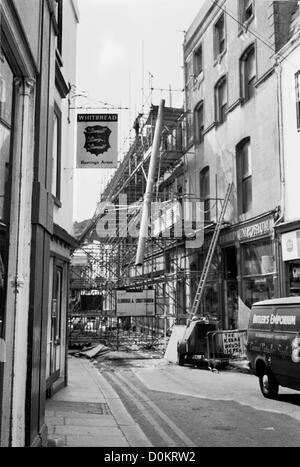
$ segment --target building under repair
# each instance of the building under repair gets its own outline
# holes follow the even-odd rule
[[[205,232],[211,236],[215,232],[217,223],[207,213],[208,201],[188,191],[187,159],[190,155],[186,150],[186,121],[183,109],[165,107],[163,100],[160,106],[152,106],[148,114],[141,123],[134,142],[102,194],[101,199],[93,218],[78,236],[81,248],[75,252],[73,259],[73,274],[71,284],[73,299],[79,309],[85,309],[78,301],[79,297],[100,295],[98,309],[102,317],[112,319],[116,316],[134,320],[138,328],[151,328],[156,333],[165,333],[175,324],[183,324],[190,316],[202,269],[193,262],[195,252],[202,248]],[[216,197],[211,202],[217,220],[225,199]],[[214,248],[206,280],[212,283],[215,266]],[[196,312],[208,314],[215,311],[199,303]],[[209,304],[211,292],[209,286],[205,292],[205,302]],[[142,213],[146,213],[146,232],[142,224]],[[136,310],[133,305],[134,300],[145,305]],[[223,319],[219,309],[217,317]]]
[[[222,328],[226,330],[247,328],[250,307],[256,301],[299,293],[299,255],[289,256],[281,243],[281,233],[296,225],[286,226],[288,211],[288,165],[283,143],[283,111],[281,97],[282,65],[278,62],[289,43],[293,44],[298,31],[299,5],[295,2],[264,2],[221,0],[213,3],[209,1],[204,3],[198,15],[186,33],[183,46],[185,75],[185,103],[183,108],[168,108],[163,105],[151,107],[148,115],[139,115],[135,126],[136,138],[103,193],[93,219],[82,229],[80,255],[84,249],[86,265],[77,272],[82,281],[85,274],[93,284],[93,293],[102,294],[101,313],[129,322],[133,315],[138,322],[166,331],[175,323],[182,324],[194,314],[207,315],[217,318]],[[137,301],[144,304],[144,317],[138,316]],[[74,277],[73,288],[81,295],[87,289],[75,287],[78,282]],[[263,34],[270,38],[267,42],[261,39]],[[299,87],[296,80],[297,103]],[[150,307],[155,299],[155,308]],[[296,134],[296,122],[293,127]]]

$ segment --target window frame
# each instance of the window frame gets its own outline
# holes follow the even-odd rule
[[[239,0],[239,19],[241,24],[242,22],[242,25],[247,25],[254,19],[255,13],[255,1],[253,0]],[[247,10],[249,9],[250,5],[252,10],[250,17],[246,17]]]
[[[244,215],[251,211],[252,207],[253,198],[252,181],[252,168],[251,145],[251,137],[246,137],[241,140],[236,146],[236,167],[238,203],[237,209],[239,215]],[[248,161],[247,165],[248,169],[246,173],[245,166],[245,149],[247,146],[247,155]],[[245,194],[245,186],[247,190],[247,197]],[[250,180],[250,191],[248,186]]]
[[[194,51],[193,58],[193,69],[194,77],[196,78],[202,74],[203,72],[203,47],[201,42],[195,49]],[[201,60],[199,60],[199,57],[201,57]],[[200,62],[200,67],[199,65]]]
[[[243,53],[240,58],[240,96],[244,104],[253,98],[255,90],[255,83],[257,79],[257,71],[256,52],[256,48],[255,43],[252,43]],[[249,58],[252,54],[253,56],[255,71],[254,76],[250,78],[248,71]],[[253,87],[253,95],[248,91]],[[251,86],[249,81],[254,81],[253,85]]]
[[[296,73],[295,74],[295,88],[296,106],[296,121],[297,131],[300,131],[300,70]]]
[[[14,81],[18,76],[16,69],[13,65],[13,60],[10,52],[5,47],[3,43],[0,47],[0,54],[1,66],[6,62],[9,72],[10,86],[5,80],[5,76],[3,76],[3,84],[0,106],[0,123],[5,130],[9,132],[8,157],[5,161],[5,173],[3,183],[3,210],[0,219],[0,308],[0,338],[4,337],[6,319],[8,311],[6,307],[6,297],[8,281],[8,266],[9,242],[9,222],[11,206],[12,175],[12,148],[14,140],[15,97]],[[6,98],[2,101],[2,97]]]
[[[201,169],[199,176],[200,194],[200,200],[205,202],[204,203],[204,222],[211,222],[210,203],[210,166],[208,165]]]
[[[194,109],[194,136],[195,144],[201,144],[204,140],[204,100],[200,100]],[[202,117],[200,120],[199,115],[200,113]],[[200,125],[201,122],[201,127]]]
[[[215,121],[217,125],[220,125],[225,122],[227,118],[228,100],[228,90],[227,75],[223,75],[217,82],[214,87],[215,107]],[[226,104],[221,107],[220,91],[223,85],[226,93]],[[225,107],[224,111],[223,107]]]
[[[55,17],[57,25],[57,44],[56,48],[58,53],[59,53],[60,57],[62,57],[62,41],[63,21],[63,1],[61,0],[55,0]]]
[[[226,53],[227,47],[226,27],[225,14],[223,11],[214,24],[214,41],[213,39],[214,47],[214,59],[217,60],[223,56]],[[220,42],[221,44],[220,35],[220,29],[221,31],[220,24],[222,21],[223,23],[223,31],[224,39],[223,37],[224,42],[224,46],[222,50],[220,50]]]
[[[51,191],[55,204],[59,207],[63,206],[62,205],[61,200],[61,178],[62,146],[62,113],[59,107],[55,101],[53,115],[53,135],[52,158],[52,172]],[[55,186],[55,190],[53,190],[53,180],[54,170],[53,166],[54,154],[54,122],[55,116],[57,119],[57,123],[56,158],[55,156],[56,162],[56,169],[55,173],[56,177]]]

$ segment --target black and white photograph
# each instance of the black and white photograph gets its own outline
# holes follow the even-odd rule
[[[0,448],[98,448],[96,463],[139,465],[163,464],[200,465],[207,448],[300,448],[300,0],[0,0]]]

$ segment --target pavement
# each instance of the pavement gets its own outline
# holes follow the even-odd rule
[[[151,447],[151,443],[137,424],[127,411],[118,395],[93,364],[90,360],[78,358],[70,356],[68,363],[68,386],[60,391],[46,402],[46,422],[48,429],[48,447]]]
[[[126,409],[117,393],[101,374],[92,361],[85,358],[80,358],[70,355],[68,362],[68,386],[57,393],[50,399],[46,401],[46,422],[48,429],[48,447],[152,447],[151,443]],[[249,373],[248,361],[236,361],[231,364],[229,369],[240,372]],[[110,358],[120,358],[119,353],[114,352]],[[129,358],[130,356],[127,352],[124,357]]]

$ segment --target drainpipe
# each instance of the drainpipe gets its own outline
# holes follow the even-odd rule
[[[151,204],[151,200],[155,176],[156,165],[158,157],[159,152],[162,129],[165,100],[161,100],[159,108],[154,137],[147,180],[146,190],[145,192],[143,204],[142,215],[138,243],[135,266],[141,266],[143,262],[144,258],[145,243],[148,236],[149,217]]]
[[[285,172],[284,149],[284,142],[283,119],[283,110],[282,103],[283,105],[282,90],[282,65],[278,57],[276,63],[277,87],[278,115],[278,131],[279,139],[278,143],[279,153],[280,182],[280,217],[276,221],[274,227],[278,224],[284,220],[286,207],[285,205],[286,201],[285,190]],[[280,242],[276,238],[276,232],[274,228],[274,236],[275,258],[277,257],[276,264],[277,262],[277,272],[276,276],[277,282],[277,295],[281,296],[282,292],[282,283],[280,283],[280,278],[282,275],[279,271],[283,272],[282,267],[280,249]]]
[[[282,101],[283,103],[282,94],[282,64],[277,62],[280,61],[277,59],[276,69],[277,81],[277,89],[278,111],[278,131],[279,139],[278,143],[279,151],[279,156],[280,178],[280,210],[281,214],[279,219],[275,222],[277,224],[284,219],[285,213],[285,177],[284,154],[284,147],[283,143],[284,139],[283,128],[283,116]]]

